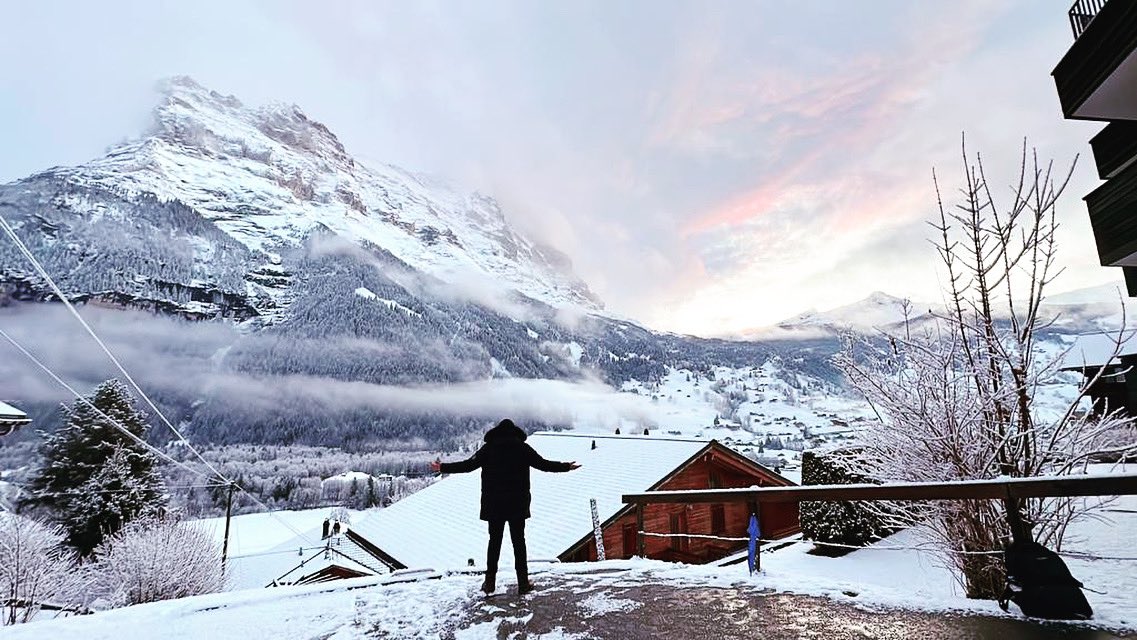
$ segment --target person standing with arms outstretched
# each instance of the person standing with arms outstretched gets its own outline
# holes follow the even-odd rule
[[[530,517],[530,467],[547,472],[566,472],[580,467],[574,462],[558,462],[546,460],[525,442],[527,434],[509,419],[504,419],[485,434],[483,439],[485,443],[471,458],[460,462],[446,463],[436,460],[430,464],[433,471],[445,473],[462,473],[482,469],[480,519],[488,522],[489,538],[485,579],[481,589],[488,594],[495,590],[497,569],[505,527],[508,522],[514,552],[519,594],[530,592],[532,587],[528,579],[526,546],[524,534],[525,520]]]

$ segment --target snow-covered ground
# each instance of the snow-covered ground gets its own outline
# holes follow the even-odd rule
[[[658,383],[646,384],[634,380],[624,384],[620,392],[640,396],[644,401],[639,408],[647,414],[637,420],[622,420],[617,426],[625,430],[649,426],[669,434],[709,438],[755,447],[767,437],[808,440],[838,437],[858,431],[873,414],[865,402],[838,391],[818,379],[790,372],[782,362],[772,359],[760,366],[745,368],[716,367],[710,377],[684,369],[671,369]],[[578,420],[574,427],[579,431],[597,430],[597,425]]]
[[[477,575],[445,575],[428,569],[315,585],[247,590],[130,607],[82,617],[38,621],[0,631],[4,638],[112,639],[157,638],[185,639],[258,637],[355,639],[368,637],[437,638],[442,630],[460,627],[454,638],[498,638],[501,621],[461,626],[471,608],[484,607]],[[749,577],[745,563],[722,567],[685,565],[639,560],[568,564],[533,563],[531,570],[538,583],[569,585],[586,596],[586,603],[598,613],[631,607],[636,603],[608,596],[611,590],[650,584],[675,588],[704,587],[756,591],[768,590],[822,596],[858,607],[967,612],[1003,617],[995,602],[966,600],[950,573],[912,532],[901,532],[869,548],[836,559],[808,554],[808,542],[762,554],[762,573]],[[1073,574],[1085,583],[1096,626],[1127,631],[1137,630],[1137,566],[1130,542],[1137,536],[1137,496],[1126,496],[1106,506],[1101,519],[1083,521],[1070,530],[1067,552],[1094,554],[1102,559],[1065,558]]]
[[[368,637],[437,638],[442,630],[459,626],[470,609],[483,606],[476,575],[444,575],[434,572],[419,572],[306,586],[240,591],[137,606],[83,617],[40,621],[3,631],[5,638],[111,639],[156,638],[184,639],[261,637],[354,639]],[[634,602],[607,596],[611,589],[650,584],[676,588],[710,587],[754,592],[767,590],[822,596],[859,607],[963,612],[1004,616],[994,602],[968,600],[958,593],[950,574],[929,552],[869,548],[837,559],[806,554],[807,545],[797,545],[763,555],[763,573],[749,577],[745,564],[723,567],[693,566],[638,560],[533,566],[534,580],[572,585],[584,595],[596,613],[635,606]],[[1116,629],[1137,630],[1137,574],[1130,563],[1070,560],[1071,570],[1089,586],[1105,594],[1086,593],[1095,610],[1093,625]],[[498,624],[483,623],[459,629],[454,638],[500,638]],[[902,533],[881,542],[880,547],[919,545],[912,534]],[[1137,516],[1128,515],[1128,540]]]

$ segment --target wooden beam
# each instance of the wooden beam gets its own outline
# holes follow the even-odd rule
[[[1068,476],[930,483],[822,485],[758,488],[705,490],[661,491],[622,495],[623,503],[639,505],[665,503],[735,503],[753,500],[761,502],[839,501],[862,500],[934,500],[989,499],[1092,496],[1137,495],[1137,474],[1099,476]]]

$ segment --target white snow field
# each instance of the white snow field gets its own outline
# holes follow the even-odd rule
[[[0,637],[18,639],[96,640],[241,638],[293,639],[436,638],[444,631],[457,629],[454,637],[474,640],[498,638],[501,621],[463,626],[470,610],[495,606],[479,593],[480,575],[411,570],[388,575],[312,585],[245,590],[135,606],[86,616],[39,621],[0,630]],[[799,544],[762,554],[762,573],[749,577],[744,563],[728,566],[693,566],[641,560],[626,560],[597,563],[532,563],[535,582],[565,581],[585,597],[586,608],[597,613],[632,610],[637,603],[608,595],[608,590],[650,584],[676,588],[703,587],[757,591],[768,590],[821,596],[871,610],[890,608],[1019,617],[1013,605],[1010,615],[1002,613],[994,602],[967,600],[933,553],[916,549],[894,550],[887,547],[922,547],[913,532],[901,532],[871,547],[836,559],[807,554],[809,544]],[[1085,592],[1095,611],[1094,626],[1128,632],[1137,631],[1137,562],[1115,558],[1133,558],[1131,543],[1137,533],[1137,496],[1118,499],[1100,513],[1106,519],[1085,521],[1074,527],[1066,551],[1091,553],[1106,559],[1065,558],[1075,576],[1096,592]],[[515,598],[507,585],[505,598]]]

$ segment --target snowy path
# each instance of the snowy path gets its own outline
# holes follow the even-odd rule
[[[605,582],[581,577],[555,581],[536,598],[491,600],[477,608],[479,613],[451,636],[456,640],[491,638],[618,638],[626,640],[650,640],[665,638],[732,640],[828,639],[839,640],[897,638],[997,638],[1001,640],[1043,640],[1050,638],[1089,640],[1123,637],[1109,632],[1061,624],[1040,624],[1013,618],[960,613],[933,613],[863,607],[819,597],[763,592],[748,588],[700,587],[677,588],[670,584],[629,584],[622,587],[601,585]]]
[[[740,568],[689,567],[649,561],[617,561],[600,564],[535,566],[536,593],[519,599],[512,584],[503,585],[502,593],[486,599],[478,590],[480,575],[417,574],[418,581],[388,584],[372,577],[314,586],[252,590],[137,606],[84,617],[39,622],[0,630],[0,639],[119,640],[166,638],[176,640],[272,638],[278,640],[451,639],[455,640],[512,639],[657,638],[833,638],[992,637],[1001,640],[1058,638],[1092,640],[1123,637],[1136,638],[1137,634],[1101,630],[1083,625],[1042,624],[999,613],[992,603],[950,601],[924,604],[939,607],[940,611],[914,611],[872,589],[855,595],[837,592],[831,597],[774,592],[777,574],[749,578]]]

